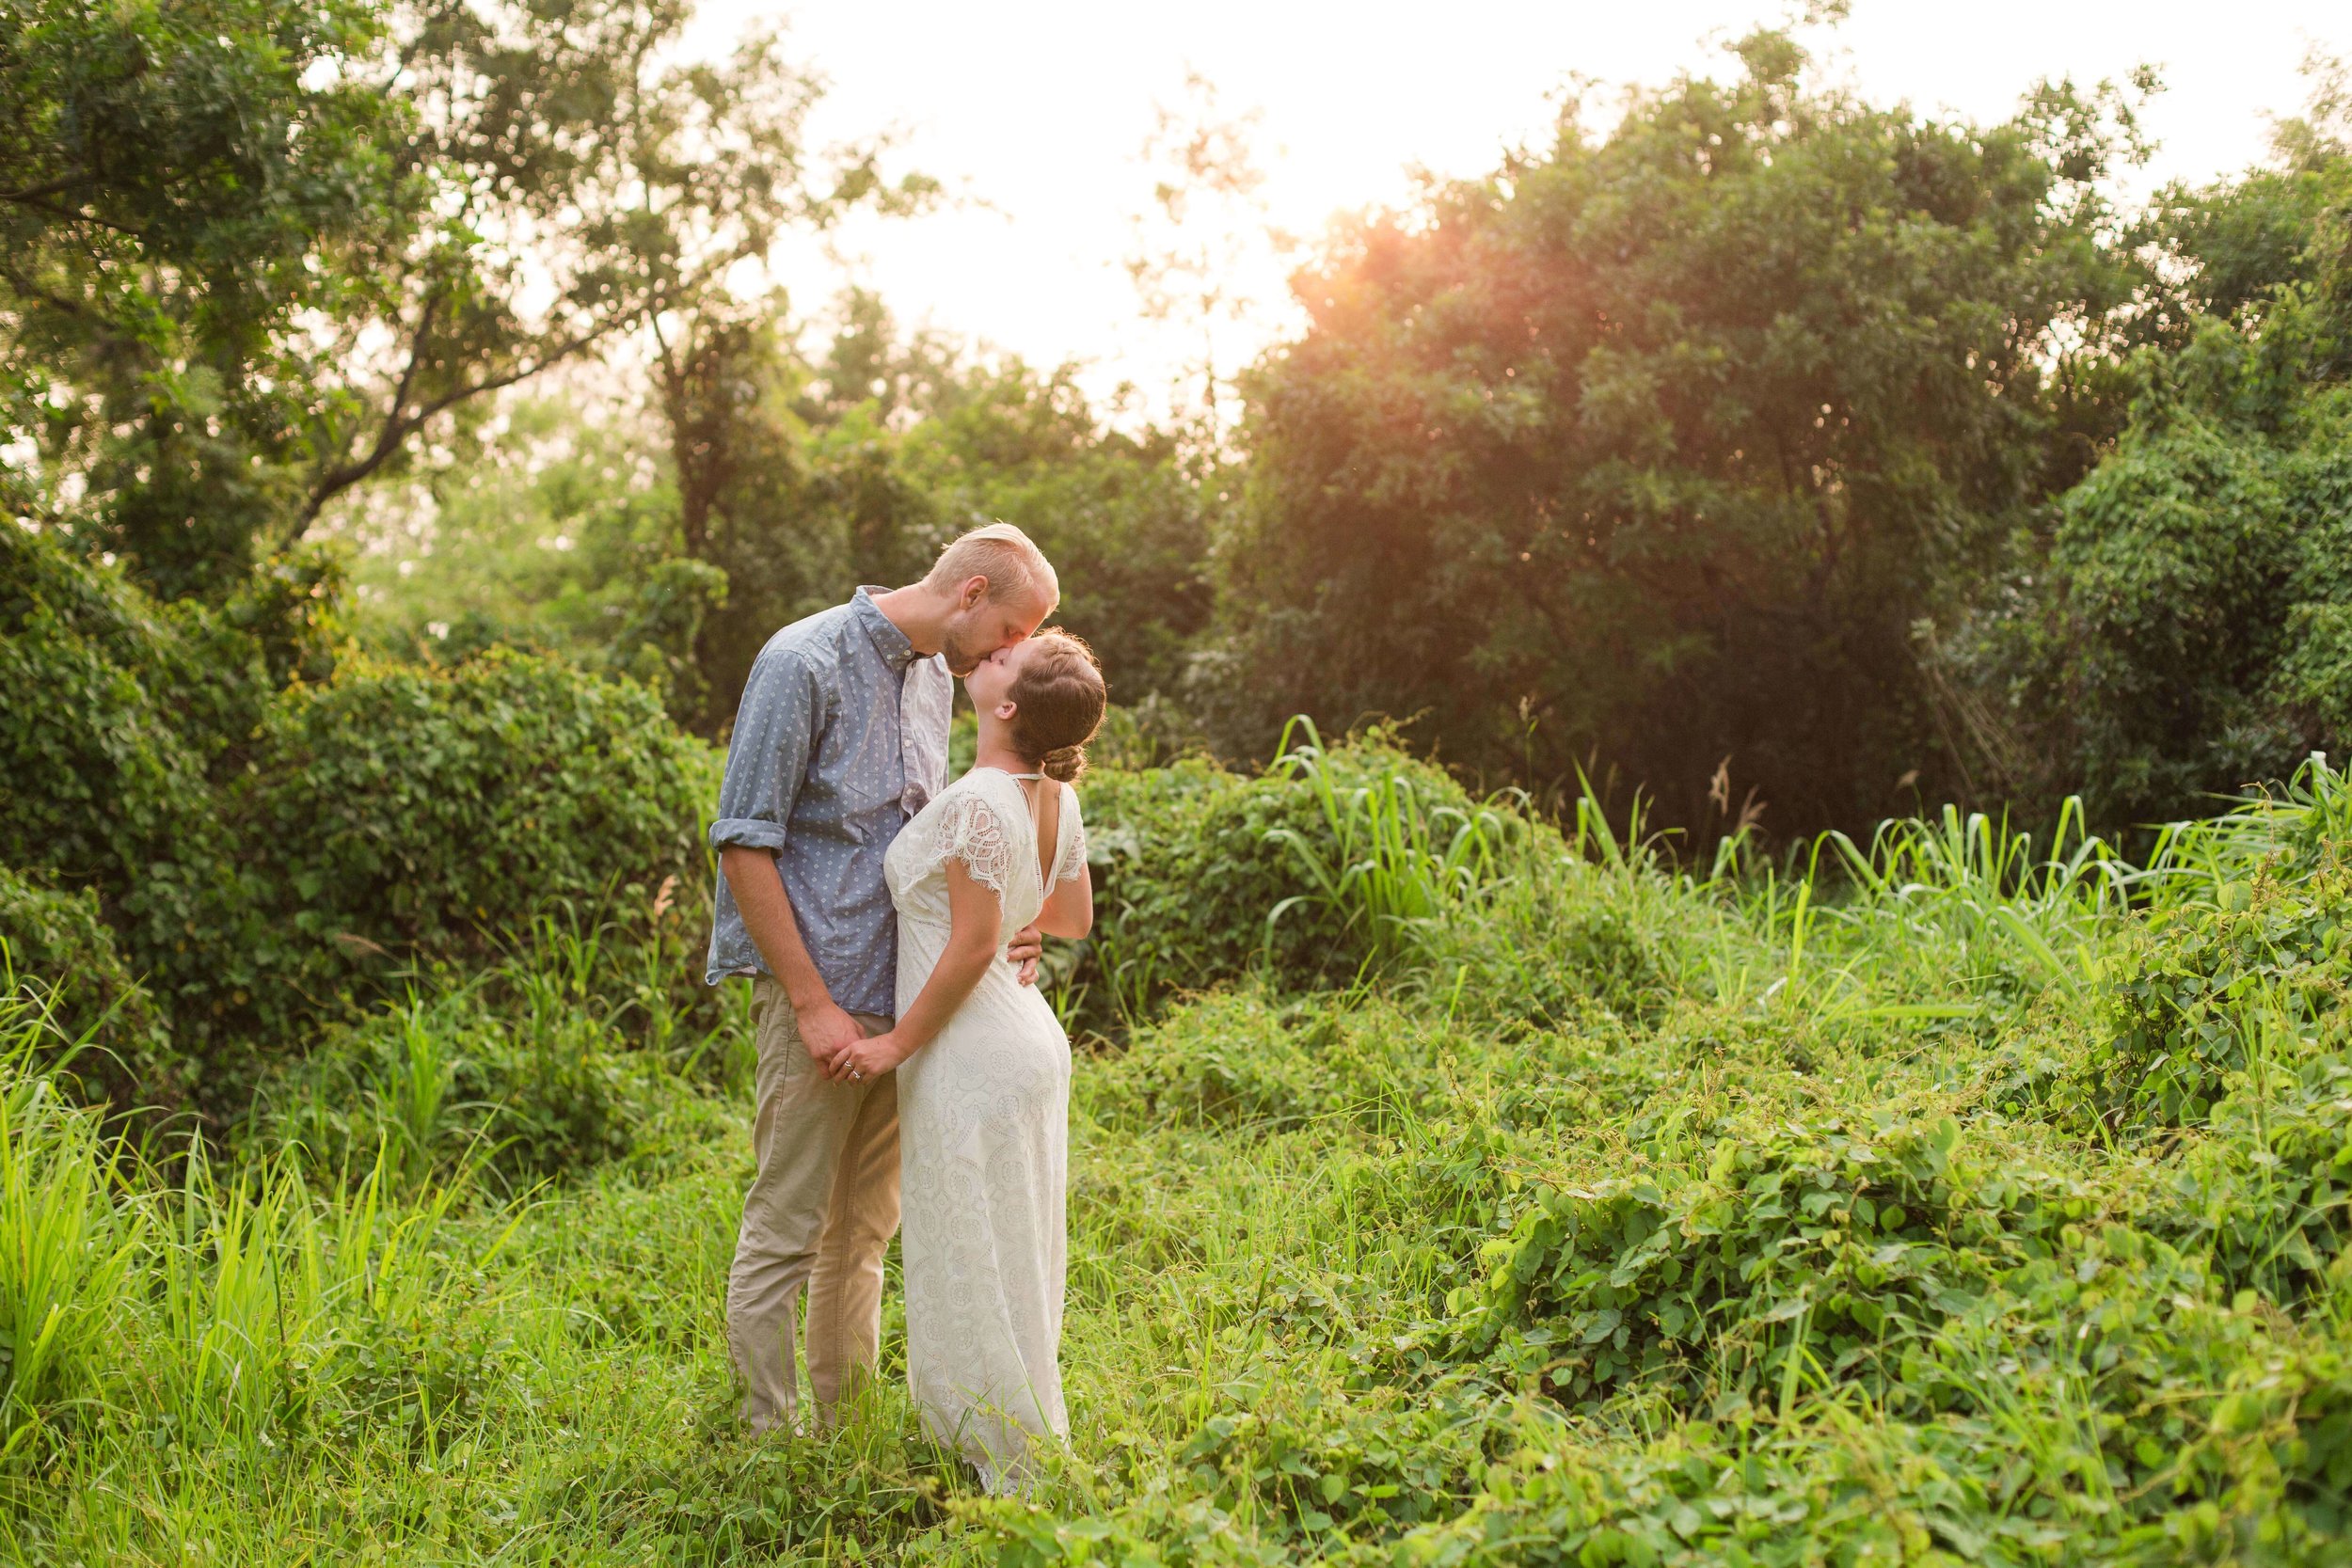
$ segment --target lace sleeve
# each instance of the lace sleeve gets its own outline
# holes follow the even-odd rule
[[[935,852],[941,865],[950,859],[962,861],[971,878],[1004,897],[1015,864],[1015,842],[993,802],[968,790],[945,802],[936,829]]]
[[[1088,849],[1083,822],[1080,816],[1076,791],[1064,785],[1061,809],[1069,817],[1065,845],[1054,867],[1053,881],[1055,885],[1075,879],[1085,871],[1088,863]]]

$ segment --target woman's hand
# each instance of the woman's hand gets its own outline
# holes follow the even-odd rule
[[[834,1057],[827,1070],[827,1077],[834,1081],[863,1082],[892,1070],[913,1053],[913,1047],[896,1030],[882,1034],[860,1038]]]

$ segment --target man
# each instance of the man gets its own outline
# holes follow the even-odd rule
[[[900,1217],[895,1077],[830,1081],[820,1066],[857,1037],[888,1030],[895,1006],[897,920],[883,877],[883,857],[896,834],[945,784],[953,683],[993,654],[1029,637],[1058,602],[1057,578],[1022,531],[997,523],[957,538],[920,583],[890,592],[862,587],[852,600],[779,630],[755,660],[740,701],[710,842],[721,856],[707,980],[752,975],[757,1053],[755,1179],[748,1193],[727,1293],[729,1348],[745,1387],[741,1417],[755,1433],[792,1423],[796,1404],[795,1309],[806,1288],[806,1351],[810,1386],[823,1421],[877,1357],[883,1253]],[[1009,956],[1032,981],[1041,944],[1034,926],[1014,937]]]

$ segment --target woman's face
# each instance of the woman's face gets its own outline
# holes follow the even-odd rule
[[[965,686],[977,712],[990,713],[1007,700],[1022,663],[1040,643],[1025,640],[997,649],[978,662],[965,678]]]

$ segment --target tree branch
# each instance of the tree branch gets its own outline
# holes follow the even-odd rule
[[[348,488],[373,476],[396,454],[407,438],[440,413],[471,398],[516,385],[583,351],[611,333],[619,323],[610,319],[598,326],[561,343],[534,360],[458,387],[420,405],[413,414],[403,418],[399,411],[402,400],[395,399],[375,441],[365,455],[326,470],[314,484],[302,513],[279,542],[280,551],[297,545],[330,500]]]

